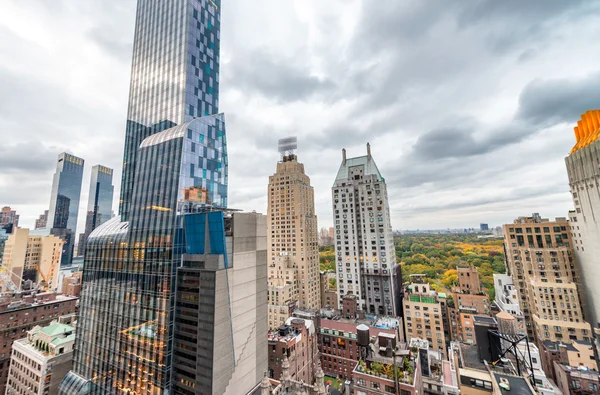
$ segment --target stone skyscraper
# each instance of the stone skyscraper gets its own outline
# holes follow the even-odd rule
[[[113,178],[113,170],[104,166],[97,165],[92,168],[85,227],[84,233],[80,234],[78,248],[78,256],[84,256],[87,239],[94,229],[110,219],[112,215],[112,206],[114,187],[112,182]]]
[[[341,306],[343,296],[349,293],[357,296],[360,309],[370,314],[401,315],[401,279],[400,268],[396,261],[386,184],[371,155],[370,147],[367,143],[367,155],[348,159],[344,149],[342,162],[332,188],[333,216],[335,231],[334,243],[336,258],[338,297]]]
[[[87,243],[73,369],[61,384],[60,394],[73,394],[85,391],[101,394],[137,393],[152,394],[173,393],[173,381],[186,379],[191,383],[196,376],[196,363],[185,359],[174,345],[174,340],[185,330],[174,319],[176,306],[185,306],[186,301],[175,297],[176,273],[189,246],[186,242],[185,216],[205,210],[225,208],[227,204],[227,157],[224,115],[218,113],[220,29],[220,0],[139,0],[137,10],[119,215],[102,224],[91,233]],[[201,328],[184,328],[194,337]],[[177,373],[171,368],[183,365]]]
[[[514,284],[518,292],[519,304],[524,316],[528,336],[530,340],[537,340],[538,344],[547,341],[570,343],[574,340],[590,341],[592,337],[590,324],[584,319],[579,277],[577,263],[573,256],[573,244],[568,223],[566,218],[556,218],[553,222],[540,217],[537,213],[529,217],[520,217],[511,224],[504,225],[504,239],[507,267],[513,278]]]
[[[84,165],[84,160],[68,153],[62,153],[58,155],[57,168],[53,180],[51,195],[50,207],[45,232],[49,231],[52,234],[61,237],[65,242],[61,261],[61,265],[70,265],[72,261],[76,231]]]
[[[320,309],[320,294],[318,228],[314,205],[314,191],[309,178],[305,173],[303,164],[299,163],[295,152],[295,138],[292,145],[280,150],[282,157],[277,166],[275,174],[269,177],[268,223],[269,264],[268,268],[269,284],[269,328],[275,329],[284,323],[295,307],[302,309]]]
[[[574,129],[576,139],[576,143],[566,161],[571,194],[574,203],[575,211],[570,214],[570,222],[572,234],[574,253],[580,268],[584,297],[586,304],[586,318],[593,327],[597,345],[599,345],[600,331],[600,288],[597,283],[600,276],[600,166],[600,110],[594,110],[584,113]]]

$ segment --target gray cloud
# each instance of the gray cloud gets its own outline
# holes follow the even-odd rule
[[[326,78],[322,78],[312,75],[307,65],[297,64],[302,58],[299,53],[295,59],[278,59],[271,53],[265,50],[257,50],[234,58],[229,65],[226,82],[247,95],[259,94],[281,103],[292,102],[306,100],[331,93],[336,87],[334,82]]]
[[[564,122],[575,122],[581,114],[590,109],[597,109],[600,105],[600,72],[579,80],[556,79],[548,80],[534,80],[525,87],[519,98],[519,106],[518,117],[536,125],[549,125]]]

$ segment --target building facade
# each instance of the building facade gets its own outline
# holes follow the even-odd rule
[[[14,209],[13,211],[10,206],[4,206],[0,211],[0,227],[4,226],[5,225],[11,224],[15,227],[18,227],[19,217],[19,216]]]
[[[504,225],[505,244],[507,265],[519,295],[519,303],[525,319],[527,333],[530,340],[537,339],[539,343],[546,340],[569,342],[576,340],[589,341],[592,337],[590,324],[584,320],[579,284],[579,276],[570,233],[569,224],[565,218],[558,218],[552,222],[535,214],[531,217],[520,217],[512,224]]]
[[[319,355],[317,335],[315,325],[313,321],[290,317],[281,327],[268,333],[268,355],[269,377],[281,380],[283,372],[283,361],[287,358],[289,365],[290,377],[294,380],[310,383],[314,382],[315,376],[315,368],[319,362]]]
[[[45,327],[36,326],[27,333],[27,337],[14,342],[11,358],[11,364],[7,384],[6,394],[34,394],[39,395],[56,394],[61,381],[71,368],[73,347],[75,338],[75,327],[68,325],[55,322]]]
[[[25,338],[28,332],[36,326],[47,326],[53,321],[64,315],[75,313],[76,311],[77,298],[69,297],[64,297],[55,293],[39,293],[35,295],[23,293],[13,297],[5,297],[0,299],[0,333],[3,333],[4,340],[0,346],[0,393],[5,393],[10,365],[11,349],[14,341]]]
[[[61,153],[58,157],[57,166],[52,185],[50,205],[46,227],[48,228],[51,234],[61,237],[65,242],[63,246],[63,253],[61,259],[61,265],[70,265],[73,257],[80,198],[84,165],[83,159],[67,153]]]
[[[124,154],[119,215],[97,227],[88,238],[84,263],[84,276],[73,368],[61,386],[61,393],[69,394],[87,390],[104,394],[131,392],[154,394],[168,393],[173,387],[174,344],[176,299],[175,294],[177,268],[187,250],[184,225],[184,215],[227,206],[227,156],[224,115],[218,113],[221,0],[179,0],[171,1],[147,0],[138,2],[133,51],[132,72]],[[131,333],[143,329],[143,341]],[[264,331],[261,336],[266,351]]]
[[[338,297],[341,305],[343,295],[350,293],[358,296],[361,310],[371,314],[377,314],[401,316],[401,280],[400,267],[396,265],[396,261],[386,184],[372,157],[369,144],[367,144],[367,155],[348,159],[344,149],[342,162],[332,188],[333,212],[335,231],[335,243]]]
[[[269,261],[269,296],[270,326],[272,330],[285,322],[289,316],[287,312],[290,306],[297,302],[298,309],[320,309],[319,254],[317,219],[314,206],[314,191],[309,178],[305,173],[303,164],[298,162],[297,157],[292,151],[283,154],[274,174],[269,177],[268,225]]]
[[[267,270],[266,217],[262,214],[234,212],[214,211],[206,213],[189,214],[185,216],[186,252],[182,257],[182,264],[177,270],[175,300],[175,325],[173,346],[172,389],[176,394],[230,394],[247,393],[260,382],[263,373],[267,368],[267,289],[266,280]],[[143,332],[143,326],[131,329],[131,334]],[[126,339],[124,347],[130,343]]]
[[[85,231],[79,235],[78,252],[77,256],[84,256],[87,239],[93,230],[104,222],[108,221],[112,216],[112,207],[114,187],[112,181],[114,170],[101,165],[94,165],[92,169],[85,226]]]
[[[61,259],[61,253],[63,249],[64,240],[59,237],[51,235],[47,236],[31,235],[28,229],[22,228],[16,228],[14,232],[9,236],[5,244],[5,254],[3,258],[3,267],[10,273],[10,277],[15,286],[20,290],[24,281],[30,280],[44,289],[57,290]]]
[[[46,228],[47,227],[47,223],[49,212],[49,210],[45,210],[44,213],[39,216],[35,221],[35,225],[34,229]]]
[[[473,344],[476,342],[474,328],[474,317],[477,315],[489,315],[491,310],[490,305],[489,298],[481,283],[477,268],[473,266],[457,266],[457,272],[459,284],[452,291],[453,302],[454,307],[449,307],[451,336],[454,341],[458,340],[466,343]]]
[[[585,310],[587,319],[594,329],[597,342],[600,335],[600,289],[597,285],[596,279],[600,277],[600,185],[597,181],[600,176],[600,170],[597,165],[600,160],[600,144],[598,140],[598,133],[600,129],[600,110],[592,110],[583,114],[574,129],[576,142],[569,155],[565,159],[569,181],[570,189],[575,209],[570,215],[570,220],[574,252],[580,269],[584,296],[586,303]]]
[[[339,309],[339,303],[337,295],[337,291],[336,286],[332,285],[332,282],[337,282],[337,277],[335,273],[321,272],[320,275],[320,283],[321,301],[322,307],[326,308]]]
[[[411,284],[406,287],[403,300],[404,310],[404,327],[406,339],[416,338],[427,340],[429,345],[433,350],[438,351],[447,359],[446,343],[447,341],[444,329],[443,311],[447,308],[445,299],[431,289],[429,284],[424,281],[422,275],[413,275]]]

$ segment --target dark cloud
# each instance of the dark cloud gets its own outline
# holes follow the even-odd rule
[[[333,92],[336,87],[335,83],[327,78],[323,78],[312,75],[310,68],[301,62],[302,57],[300,53],[295,59],[276,59],[275,55],[266,50],[258,50],[244,55],[235,57],[227,66],[226,83],[248,95],[258,94],[280,103],[292,102],[312,99],[325,96]]]
[[[550,125],[563,122],[576,122],[581,114],[588,110],[600,107],[600,72],[579,80],[556,79],[550,80],[535,80],[527,85],[523,90],[519,98],[519,104],[518,117],[535,125]]]

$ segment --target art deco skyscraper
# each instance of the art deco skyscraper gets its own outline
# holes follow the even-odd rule
[[[185,215],[210,208],[222,208],[227,206],[227,158],[224,117],[218,110],[220,27],[220,0],[139,0],[137,9],[132,69],[119,215],[101,225],[92,232],[87,243],[73,369],[61,385],[61,394],[74,394],[86,390],[101,394],[133,393],[156,394],[172,393],[173,381],[184,380],[194,381],[196,362],[182,360],[173,343],[183,324],[174,322],[175,306],[185,306],[185,301],[175,298],[176,270],[189,247],[186,243]],[[200,328],[186,328],[194,337]],[[177,364],[186,365],[177,371],[171,369]]]
[[[349,293],[356,295],[361,309],[372,314],[401,315],[401,279],[400,268],[396,261],[386,184],[371,155],[369,143],[367,146],[367,155],[346,159],[346,151],[342,149],[343,159],[332,189],[335,235],[334,242],[336,257],[338,295],[341,305],[343,296]]]
[[[309,178],[305,173],[303,164],[298,162],[295,152],[296,138],[280,139],[281,161],[277,163],[275,174],[269,177],[268,228],[269,260],[268,272],[269,278],[269,327],[274,330],[284,323],[296,306],[302,309],[320,309],[320,290],[318,236],[317,219],[314,206],[314,191]]]
[[[570,216],[572,236],[574,243],[574,252],[580,268],[585,302],[586,300],[586,317],[594,329],[597,345],[600,345],[600,288],[597,283],[600,276],[600,142],[600,110],[593,110],[584,113],[574,129],[576,139],[576,143],[566,161],[570,187],[575,209]]]
[[[84,256],[87,240],[89,236],[94,229],[110,219],[112,215],[112,206],[114,187],[112,183],[113,175],[113,169],[100,165],[96,165],[92,169],[85,227],[84,233],[80,234],[78,248],[78,256]]]
[[[61,261],[61,265],[70,265],[72,260],[78,215],[84,165],[84,160],[68,153],[61,153],[58,157],[56,173],[54,175],[51,196],[50,207],[48,215],[47,226],[51,234],[61,237],[65,242]]]

